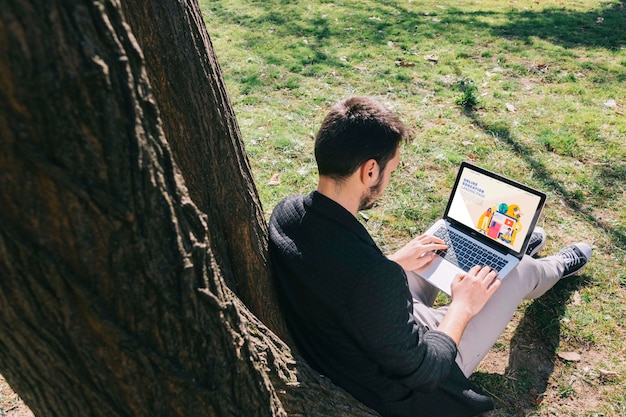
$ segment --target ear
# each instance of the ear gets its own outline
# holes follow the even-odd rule
[[[361,165],[360,170],[360,178],[363,184],[367,185],[368,187],[373,185],[377,183],[379,174],[380,172],[379,165],[376,160],[370,159]]]

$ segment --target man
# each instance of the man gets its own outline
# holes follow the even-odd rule
[[[398,167],[400,142],[409,137],[409,131],[396,115],[371,98],[353,97],[335,105],[324,120],[315,140],[315,153],[319,174],[317,190],[308,195],[288,197],[277,205],[270,221],[270,252],[277,280],[282,309],[297,347],[311,366],[384,416],[471,416],[492,408],[492,401],[467,379],[503,331],[522,299],[538,297],[554,285],[561,277],[579,272],[589,258],[592,250],[585,244],[573,245],[553,256],[537,260],[526,255],[517,268],[502,281],[488,267],[476,266],[466,273],[456,277],[452,287],[451,303],[436,310],[433,305],[438,290],[423,280],[410,277],[411,289],[406,278],[431,263],[435,250],[447,248],[440,239],[422,234],[392,255],[385,257],[357,218],[358,211],[371,208],[389,183],[392,171]],[[538,230],[532,253],[543,247],[545,234]]]

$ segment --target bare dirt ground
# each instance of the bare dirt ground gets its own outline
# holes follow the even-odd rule
[[[494,398],[496,409],[483,417],[520,416],[574,416],[585,415],[599,409],[603,397],[602,390],[604,385],[611,386],[619,384],[618,377],[608,370],[602,368],[602,364],[608,362],[600,350],[594,349],[592,345],[579,347],[578,352],[561,351],[562,345],[559,322],[563,317],[566,302],[580,284],[573,280],[567,285],[561,285],[518,312],[496,344],[485,358],[472,378]]]
[[[34,417],[34,415],[31,411],[11,388],[2,376],[0,374],[0,417]]]

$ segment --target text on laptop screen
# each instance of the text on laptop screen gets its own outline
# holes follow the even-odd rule
[[[464,167],[459,177],[457,186],[448,211],[448,217],[453,219],[487,236],[501,244],[520,252],[530,228],[533,218],[541,203],[540,197],[516,186],[488,176],[469,167]]]

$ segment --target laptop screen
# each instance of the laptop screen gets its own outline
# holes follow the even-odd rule
[[[459,171],[445,215],[448,220],[453,220],[475,231],[474,235],[482,235],[489,241],[495,242],[519,255],[524,249],[536,224],[546,199],[545,194],[519,183],[468,163],[463,162]]]

